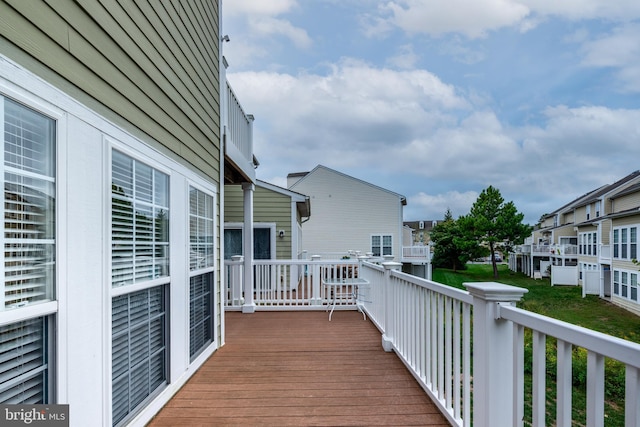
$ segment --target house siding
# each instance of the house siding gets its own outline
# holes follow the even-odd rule
[[[396,260],[400,259],[402,252],[402,213],[400,196],[362,181],[323,167],[318,167],[293,185],[290,189],[310,196],[313,209],[313,214],[304,226],[303,247],[311,256],[317,253],[331,253],[342,252],[346,254],[348,250],[360,251],[364,254],[371,251],[371,234],[393,235],[393,254]]]
[[[170,283],[160,283],[167,291],[166,354],[166,382],[150,399],[127,415],[126,423],[143,426],[219,345],[223,344],[223,319],[221,285],[220,220],[222,213],[220,175],[221,171],[220,142],[219,1],[197,0],[188,1],[0,0],[0,96],[16,99],[30,109],[56,119],[56,251],[56,311],[46,315],[55,320],[48,357],[52,374],[50,403],[68,403],[72,411],[71,425],[112,425],[112,305],[115,292],[111,282],[111,156],[115,149],[169,177],[170,199]],[[189,257],[189,188],[193,185],[213,198],[215,205],[213,216],[215,249],[214,290],[215,296],[213,342],[191,360],[189,346]],[[12,322],[18,309],[0,312],[4,323]]]
[[[8,45],[2,49],[10,58],[97,112],[186,166],[197,169],[202,175],[217,181],[219,177],[219,147],[220,136],[218,46],[218,7],[217,2],[197,1],[136,2],[132,1],[110,2],[107,10],[99,1],[77,1],[22,1],[0,2],[0,34]],[[191,38],[186,34],[198,34]]]
[[[638,208],[640,205],[640,191],[628,194],[615,199],[613,202],[613,208],[614,208],[613,212],[620,212],[625,211],[631,209]]]
[[[611,242],[611,236],[612,224],[611,220],[603,220],[600,224],[600,235],[601,243],[604,245],[609,245]]]
[[[275,233],[283,229],[286,235],[282,238],[276,237],[276,259],[292,259],[291,240],[293,235],[292,226],[291,197],[276,192],[256,185],[253,198],[254,208],[254,224],[265,223],[276,223]],[[240,223],[244,222],[243,209],[243,191],[241,186],[233,185],[227,185],[225,188],[225,222]]]

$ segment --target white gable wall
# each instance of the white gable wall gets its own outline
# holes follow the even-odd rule
[[[393,239],[393,254],[396,260],[400,259],[402,244],[402,207],[399,195],[324,167],[318,167],[290,188],[311,198],[312,214],[308,222],[304,224],[304,232],[302,240],[303,249],[307,250],[309,256],[319,253],[347,252],[349,250],[356,250],[365,253],[371,251],[371,234],[391,235]]]

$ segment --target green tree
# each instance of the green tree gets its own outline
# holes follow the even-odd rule
[[[493,267],[494,278],[498,279],[498,271],[495,259],[495,250],[509,250],[513,245],[522,243],[525,237],[531,233],[532,227],[522,223],[524,214],[518,212],[513,202],[505,202],[499,190],[490,186],[481,192],[467,216],[459,218],[458,222],[463,234],[457,244],[462,250],[469,251],[474,247],[483,246],[488,247]]]
[[[462,250],[458,248],[455,241],[461,237],[461,233],[458,227],[457,221],[452,216],[450,209],[447,209],[443,221],[439,222],[431,231],[430,238],[434,245],[434,254],[432,262],[434,268],[448,268],[455,271],[465,268],[465,264],[467,260]]]

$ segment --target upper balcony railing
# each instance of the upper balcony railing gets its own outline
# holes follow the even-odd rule
[[[408,262],[431,263],[431,246],[427,245],[428,246],[406,246],[402,248],[402,262]]]
[[[605,382],[605,361],[616,361],[624,366],[625,426],[640,426],[640,345],[516,308],[515,304],[528,290],[498,283],[466,283],[467,292],[397,271],[399,263],[374,264],[364,261],[270,260],[254,262],[254,299],[257,310],[324,310],[333,302],[332,295],[323,287],[323,278],[345,279],[347,297],[336,302],[336,309],[362,309],[382,333],[382,344],[386,351],[394,351],[451,423],[456,426],[475,426],[505,427],[529,425],[540,426],[546,425],[571,426],[574,421],[572,395],[573,388],[572,363],[582,352],[586,352],[586,426],[603,426],[605,417],[605,400],[610,382]],[[242,262],[226,262],[227,309],[239,308],[243,303]],[[361,288],[348,284],[355,277],[366,280]],[[547,419],[549,406],[555,406],[556,420]],[[531,384],[531,392],[525,396],[525,382]],[[532,407],[525,416],[525,405]],[[556,371],[550,377],[548,370]],[[525,360],[533,361],[525,366]]]
[[[246,114],[228,81],[225,81],[225,90],[223,104],[222,122],[223,126],[225,156],[251,180],[255,180],[255,169],[257,166],[253,151],[253,124],[254,118],[251,114]]]
[[[554,244],[548,246],[549,253],[553,256],[567,257],[568,256],[573,257],[577,256],[578,252],[578,246],[570,244]]]
[[[599,258],[599,262],[604,263],[610,263],[612,259],[612,245],[599,244],[599,253],[598,251]]]

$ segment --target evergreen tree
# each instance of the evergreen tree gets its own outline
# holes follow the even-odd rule
[[[522,243],[525,237],[531,233],[531,226],[522,223],[525,214],[518,213],[513,202],[505,203],[498,189],[491,186],[483,190],[472,207],[468,215],[458,220],[458,225],[461,231],[461,236],[455,244],[461,249],[469,254],[473,254],[473,248],[483,245],[488,247],[493,267],[494,278],[498,279],[498,272],[495,257],[496,250],[509,250],[513,245]]]
[[[439,222],[431,231],[431,240],[434,245],[434,255],[432,261],[433,267],[438,268],[448,268],[453,270],[464,269],[467,260],[463,255],[462,251],[458,248],[455,242],[460,236],[460,231],[456,222],[451,213],[450,209],[447,209],[443,221]]]

